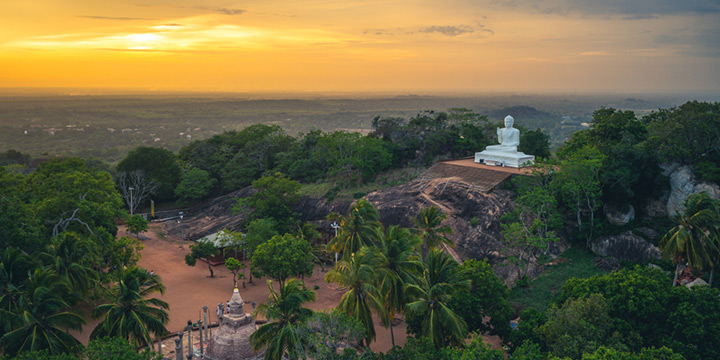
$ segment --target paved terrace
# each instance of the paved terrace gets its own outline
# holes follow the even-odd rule
[[[473,158],[466,158],[464,159],[442,161],[437,163],[425,172],[424,177],[441,178],[457,178],[484,192],[490,192],[503,182],[514,174],[529,175],[530,171],[527,167],[519,169],[510,167],[505,167],[491,166],[475,163]]]

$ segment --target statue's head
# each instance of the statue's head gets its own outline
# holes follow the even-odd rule
[[[514,123],[514,118],[511,116],[509,115],[505,117],[504,122],[506,128],[512,128]]]

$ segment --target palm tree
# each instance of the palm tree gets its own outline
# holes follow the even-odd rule
[[[13,312],[18,309],[19,299],[22,295],[28,279],[28,274],[40,265],[36,263],[30,257],[15,247],[10,247],[3,250],[0,256],[0,311]],[[9,329],[0,328],[0,337],[3,333]],[[8,324],[5,322],[0,322],[0,324]]]
[[[325,282],[334,282],[347,291],[341,299],[337,307],[339,311],[359,321],[365,329],[365,338],[368,344],[375,339],[376,334],[371,312],[371,308],[382,318],[386,317],[384,306],[384,299],[376,285],[384,275],[385,270],[381,269],[384,259],[375,252],[364,248],[358,252],[354,252],[337,263],[335,269],[329,271],[325,277]]]
[[[704,269],[706,265],[711,267],[711,281],[714,274],[714,269],[719,255],[718,240],[720,217],[720,201],[711,198],[706,192],[690,195],[684,202],[685,208],[684,212],[678,216],[677,221],[678,225],[669,230],[660,241],[660,248],[666,258],[671,258],[677,265],[673,282],[674,287],[677,282],[678,274],[681,264],[687,263],[689,267],[697,269]]]
[[[37,268],[30,275],[25,286],[17,300],[17,306],[14,311],[0,310],[3,322],[11,329],[0,338],[4,354],[12,357],[23,351],[34,351],[46,349],[52,354],[68,353],[76,353],[81,347],[81,343],[66,331],[70,329],[80,330],[85,321],[80,315],[68,309],[79,300],[67,280],[50,268]]]
[[[250,344],[256,352],[265,347],[265,360],[281,360],[285,355],[295,359],[302,348],[302,340],[296,332],[296,327],[312,315],[312,310],[301,307],[306,302],[315,300],[315,293],[311,290],[306,289],[304,285],[296,279],[290,279],[283,284],[279,293],[274,290],[271,281],[267,282],[270,292],[267,304],[260,304],[255,313],[256,317],[259,313],[269,321],[257,329],[250,337]]]
[[[45,265],[51,267],[59,274],[67,278],[73,288],[83,296],[93,287],[97,280],[97,273],[91,267],[95,254],[88,241],[78,238],[76,234],[64,232],[57,237],[53,239],[44,252],[40,253],[39,257]]]
[[[441,224],[447,217],[438,207],[425,207],[419,212],[417,218],[411,218],[416,227],[415,230],[416,234],[420,236],[423,242],[422,245],[422,253],[423,257],[426,257],[430,249],[439,247],[443,244],[446,244],[452,247],[454,243],[444,235],[452,233],[452,228],[446,225]]]
[[[93,310],[92,314],[93,318],[103,318],[90,335],[92,339],[108,336],[114,336],[133,341],[137,346],[146,346],[152,344],[151,332],[156,336],[163,336],[168,332],[165,326],[169,319],[167,311],[170,307],[167,303],[156,298],[145,299],[154,292],[164,293],[165,287],[162,283],[160,277],[156,275],[151,275],[144,269],[135,267],[124,270],[120,273],[120,277],[117,283],[111,290],[113,303],[100,305]]]
[[[464,320],[450,309],[447,305],[451,298],[459,291],[469,291],[471,283],[462,271],[458,271],[458,264],[450,255],[433,249],[425,259],[424,264],[425,268],[422,275],[418,280],[418,285],[408,284],[408,296],[414,300],[405,305],[406,313],[413,316],[421,318],[421,326],[420,335],[429,338],[439,348],[449,345],[457,345],[462,343],[468,334],[467,326]]]
[[[383,325],[390,328],[392,346],[395,346],[392,324],[395,314],[403,312],[406,301],[405,291],[406,285],[414,281],[414,274],[421,273],[422,265],[415,250],[419,245],[422,239],[411,234],[410,230],[396,226],[390,226],[383,232],[382,227],[378,228],[378,241],[376,250],[382,257],[383,261],[384,275],[378,285],[384,300],[384,309],[387,316],[383,318]]]
[[[376,229],[379,225],[379,215],[377,210],[371,203],[364,199],[359,199],[351,208],[347,216],[341,217],[340,224],[340,232],[329,244],[335,252],[343,252],[343,257],[348,257],[349,255],[358,251],[364,246],[373,245],[376,234]]]

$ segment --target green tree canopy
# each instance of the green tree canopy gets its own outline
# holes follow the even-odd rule
[[[277,225],[276,229],[287,232],[291,231],[296,215],[293,211],[293,207],[300,198],[297,193],[300,187],[299,183],[288,178],[283,173],[277,173],[255,180],[252,184],[255,193],[248,198],[237,199],[233,207],[233,212],[238,213],[249,210],[248,221],[265,218],[273,219]]]
[[[180,181],[174,191],[175,196],[180,199],[187,201],[195,201],[200,200],[208,196],[211,190],[216,184],[217,180],[211,177],[207,171],[194,167],[182,173]]]
[[[181,179],[181,172],[176,160],[176,156],[170,151],[162,148],[150,147],[139,147],[130,152],[117,166],[117,172],[130,172],[138,170],[142,170],[147,177],[157,183],[158,187],[156,191],[157,200],[164,201],[172,200],[174,197],[174,191]]]
[[[282,236],[278,235],[273,237],[266,242],[257,246],[252,258],[251,267],[256,276],[267,276],[279,282],[282,287],[286,279],[292,276],[308,276],[312,274],[313,268],[313,259],[312,250],[310,245],[306,240],[297,238],[289,233]]]
[[[220,251],[212,242],[206,241],[208,242],[198,242],[192,245],[190,245],[191,253],[185,255],[185,260],[186,264],[190,266],[195,266],[197,260],[205,258],[206,259],[212,256],[218,255]],[[214,272],[210,263],[207,262],[209,273],[210,271],[210,277],[214,277]]]

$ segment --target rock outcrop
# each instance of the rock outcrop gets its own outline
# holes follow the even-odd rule
[[[664,170],[664,174],[670,178],[670,190],[666,207],[668,216],[674,216],[684,211],[683,203],[688,196],[705,191],[709,193],[714,199],[720,199],[720,187],[716,184],[696,180],[690,166],[677,163],[665,163],[660,166]]]
[[[626,209],[623,210],[611,204],[605,204],[603,207],[603,211],[605,214],[608,221],[613,224],[621,226],[625,225],[634,220],[635,216],[635,210],[632,205],[628,205]]]
[[[597,255],[602,256],[611,256],[621,260],[626,260],[639,263],[651,258],[660,258],[661,254],[659,249],[631,231],[627,231],[618,235],[600,237],[591,241],[590,246],[591,250]]]
[[[381,222],[387,226],[393,224],[408,227],[414,226],[409,218],[416,216],[423,207],[434,206],[440,208],[448,217],[444,223],[453,229],[453,233],[448,236],[456,246],[450,250],[458,260],[463,261],[467,259],[487,259],[492,266],[495,273],[507,283],[514,283],[518,276],[517,267],[506,262],[505,245],[501,242],[502,236],[499,218],[514,207],[510,197],[510,192],[498,190],[487,193],[473,187],[469,184],[454,178],[437,178],[417,181],[368,194],[365,198],[374,204],[379,211]],[[553,248],[556,254],[567,248],[567,244],[564,242]],[[540,267],[536,264],[531,264],[529,273],[534,274]],[[470,225],[473,218],[477,218],[477,226]]]
[[[410,217],[415,217],[422,208],[432,206],[440,208],[448,217],[444,223],[453,229],[453,233],[448,236],[456,246],[447,250],[460,261],[468,259],[487,259],[497,275],[511,285],[518,278],[518,268],[506,262],[505,247],[501,241],[502,237],[500,222],[501,216],[513,208],[510,192],[497,189],[488,192],[485,187],[473,186],[463,178],[455,177],[450,174],[437,175],[433,173],[411,182],[368,194],[364,197],[376,206],[379,212],[381,222],[386,226],[395,225],[406,227],[413,227]],[[246,188],[213,200],[202,207],[190,210],[183,225],[185,239],[198,239],[226,228],[233,229],[242,221],[242,215],[233,215],[231,210],[236,198],[249,196],[253,193],[251,188]],[[302,198],[295,209],[302,221],[312,222],[316,224],[326,240],[335,235],[326,216],[332,212],[346,214],[351,203],[347,201],[335,201],[329,202],[325,199]],[[163,226],[171,236],[180,237],[179,227],[176,221],[169,221]],[[551,254],[559,254],[569,246],[564,241],[551,247]],[[541,265],[531,264],[528,271],[532,275],[539,271]],[[473,218],[477,219],[477,225],[470,224]]]

